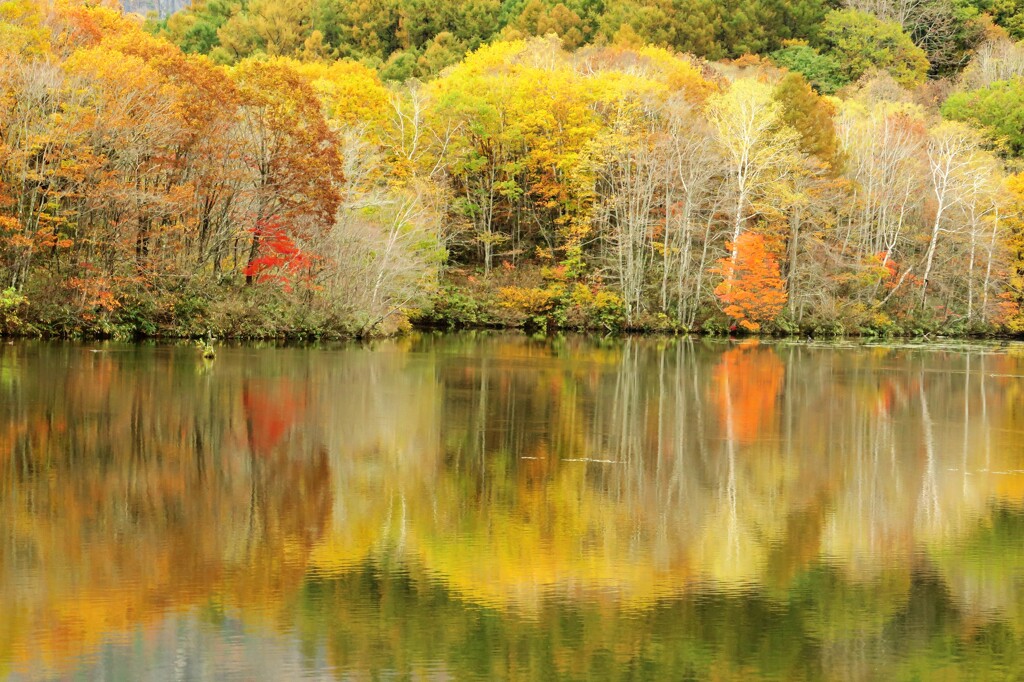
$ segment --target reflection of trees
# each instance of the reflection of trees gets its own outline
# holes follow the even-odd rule
[[[253,410],[252,404],[266,404],[289,390],[287,380],[279,378],[243,395],[244,371],[228,362],[201,376],[193,352],[151,347],[116,348],[94,353],[77,346],[27,346],[24,353],[41,352],[47,361],[22,357],[35,371],[0,389],[0,432],[8,455],[0,475],[0,537],[0,602],[12,608],[0,642],[55,666],[95,646],[103,635],[129,629],[172,610],[209,599],[240,605],[267,603],[296,586],[304,574],[304,556],[318,539],[331,513],[327,452],[304,444],[287,448],[252,440],[251,434],[290,428],[296,417],[287,411]],[[32,641],[37,651],[25,651],[25,641]]]
[[[759,584],[784,599],[796,591],[810,590],[808,630],[829,643],[829,656],[847,657],[873,649],[909,597],[914,576],[932,569],[920,559],[921,542],[956,543],[972,520],[987,517],[991,495],[1004,496],[1012,460],[1020,461],[1021,447],[1003,449],[1000,475],[985,475],[993,455],[994,413],[1003,419],[1009,405],[992,383],[991,368],[963,353],[867,348],[842,352],[798,346],[737,346],[720,353],[702,343],[629,340],[608,349],[575,341],[549,342],[549,354],[529,363],[458,363],[440,375],[452,378],[461,402],[444,401],[450,442],[458,442],[440,481],[459,482],[438,495],[438,500],[477,500],[475,505],[460,504],[417,530],[421,543],[431,545],[422,560],[462,595],[485,604],[540,608],[533,592],[525,596],[524,586],[567,595],[587,584],[612,591],[635,605],[690,590],[698,576],[716,579],[724,590]],[[517,418],[509,397],[532,402]],[[473,423],[476,437],[461,439],[459,425]],[[595,548],[605,570],[590,572]]]
[[[965,354],[867,349],[842,351],[795,346],[738,345],[721,351],[704,343],[630,340],[608,346],[588,344],[578,339],[545,341],[488,340],[453,361],[438,364],[444,397],[446,466],[426,524],[417,531],[441,574],[487,603],[516,603],[525,598],[522,586],[594,585],[634,594],[639,583],[649,596],[685,590],[695,574],[730,585],[757,581],[784,590],[824,552],[846,567],[851,579],[870,581],[895,560],[908,572],[918,543],[926,537],[944,537],[963,525],[931,524],[916,512],[924,499],[932,519],[984,515],[986,496],[1006,478],[994,477],[964,487],[964,451],[975,469],[992,449],[970,447],[976,434],[992,434],[988,427],[971,427],[982,411],[962,412],[964,403],[996,400],[984,376],[970,374]],[[650,580],[638,581],[634,568],[654,567]],[[446,541],[453,534],[466,539],[459,547]],[[580,577],[595,567],[595,554],[604,570]]]
[[[760,521],[754,514],[745,513],[741,530],[739,504],[741,495],[746,512],[752,511],[747,505],[751,500],[757,505],[773,506],[774,500],[763,500],[751,486],[744,485],[742,493],[738,488],[738,449],[759,442],[770,442],[775,439],[774,421],[776,401],[784,372],[782,364],[773,350],[759,348],[757,341],[749,341],[723,352],[712,374],[712,389],[719,413],[720,430],[724,443],[726,474],[719,488],[718,507],[707,526],[709,532],[701,544],[709,548],[704,555],[715,559],[703,563],[715,566],[711,571],[714,578],[733,580],[755,577],[765,543],[759,541],[759,536],[771,530],[761,526]],[[754,452],[753,463],[771,454],[764,452]]]
[[[342,670],[417,673],[444,669],[475,675],[596,676],[627,663],[659,674],[688,669],[696,677],[817,676],[806,662],[870,674],[872,661],[898,659],[892,638],[924,637],[915,651],[978,633],[995,637],[994,621],[1024,633],[1023,565],[1015,548],[1024,489],[1018,359],[1008,354],[770,344],[634,338],[612,343],[565,338],[424,336],[364,349],[227,349],[205,370],[189,349],[143,347],[90,354],[79,346],[19,345],[0,350],[0,603],[14,605],[0,628],[0,661],[31,640],[55,669],[111,631],[126,630],[195,604],[238,610],[246,621],[295,631],[311,648],[322,644]],[[500,647],[476,651],[481,630]]]

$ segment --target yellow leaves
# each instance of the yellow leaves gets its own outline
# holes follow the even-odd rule
[[[310,81],[325,105],[327,117],[338,125],[365,129],[378,141],[382,130],[388,126],[391,109],[391,93],[381,82],[376,72],[357,62],[341,60],[330,64],[316,63],[295,64],[296,70],[305,75]]]
[[[733,82],[727,91],[713,95],[707,100],[706,111],[709,120],[717,132],[720,143],[736,159],[745,159],[753,152],[758,152],[768,159],[790,150],[796,144],[796,133],[782,123],[782,106],[774,100],[771,87],[754,79],[744,78]]]
[[[664,99],[668,93],[668,88],[663,84],[637,75],[613,71],[597,73],[589,78],[587,92],[590,102],[609,121],[624,120],[628,117],[641,118],[646,107]]]
[[[717,90],[717,85],[704,77],[697,62],[688,56],[677,54],[663,48],[651,46],[639,47],[616,46],[588,50],[578,56],[577,70],[588,79],[588,86],[593,101],[607,103],[627,98],[634,99],[654,98],[661,101],[674,94],[681,93],[686,100],[692,103],[700,103]]]
[[[42,5],[36,0],[6,0],[0,3],[0,63],[1,65],[4,52],[27,57],[38,57],[46,54],[50,51],[49,34],[43,24]]]
[[[101,117],[97,122],[105,133],[115,132],[128,133],[141,127],[152,136],[156,138],[158,128],[170,132],[180,123],[173,116],[175,106],[180,96],[180,89],[169,83],[141,57],[129,54],[102,45],[77,51],[64,62],[64,69],[69,74],[86,80],[88,84],[88,97],[93,100],[96,114]]]
[[[652,77],[664,80],[671,90],[682,90],[689,101],[697,103],[702,102],[709,96],[718,90],[717,85],[704,77],[698,64],[692,57],[678,54],[664,48],[652,46],[646,46],[638,49],[638,55],[650,61],[653,67]]]
[[[141,57],[126,55],[108,47],[92,47],[75,51],[64,63],[64,69],[69,74],[90,76],[107,81],[111,87],[116,87],[127,93],[134,91],[147,77],[153,78],[154,74],[148,70],[148,66]]]
[[[1005,200],[1001,212],[1005,216],[1006,231],[1003,239],[1013,257],[1009,267],[1008,290],[997,305],[997,317],[1006,323],[1012,331],[1019,332],[1024,331],[1024,317],[1019,313],[1024,302],[1024,173],[1015,173],[1008,176],[1004,182]]]
[[[552,310],[558,299],[560,292],[545,288],[534,287],[530,288],[511,286],[500,289],[501,305],[516,310],[531,316],[546,315]]]
[[[451,69],[450,74],[453,79],[457,80],[468,77],[485,75],[501,69],[506,65],[514,63],[527,50],[527,43],[524,39],[513,41],[498,41],[482,47],[475,51],[470,53],[457,65]]]

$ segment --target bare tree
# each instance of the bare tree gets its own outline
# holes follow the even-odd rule
[[[977,131],[962,123],[948,121],[939,124],[930,129],[927,149],[930,177],[930,189],[935,202],[934,214],[924,264],[921,287],[921,307],[925,306],[929,283],[939,242],[939,234],[953,229],[946,226],[946,220],[949,209],[963,203],[971,185],[971,160],[973,155],[981,146],[981,137]]]

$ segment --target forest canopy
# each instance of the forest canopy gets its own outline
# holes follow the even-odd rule
[[[0,332],[53,334],[303,336],[394,332],[410,319],[446,324],[863,334],[1020,332],[1024,282],[1020,115],[1024,73],[1024,12],[1011,1],[995,6],[964,0],[854,0],[841,6],[815,0],[728,2],[630,0],[623,3],[372,0],[201,0],[163,20],[71,0],[7,0],[0,10]]]

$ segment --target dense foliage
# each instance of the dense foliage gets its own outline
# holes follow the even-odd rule
[[[687,10],[653,3],[488,4],[485,0],[424,5],[340,0],[230,3],[200,0],[162,23],[75,1],[9,0],[0,7],[0,332],[198,334],[210,329],[237,335],[365,333],[393,330],[409,316],[446,323],[581,327],[884,333],[1020,329],[1022,184],[1016,177],[1024,51],[982,6],[861,2],[840,9],[814,2],[693,3]]]

